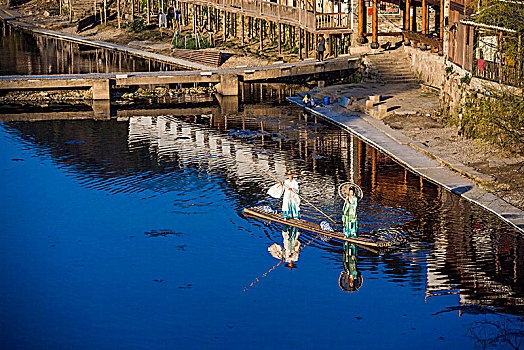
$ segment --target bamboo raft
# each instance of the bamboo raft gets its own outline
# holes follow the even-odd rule
[[[244,214],[248,216],[256,218],[284,224],[296,227],[300,229],[323,235],[356,244],[358,245],[383,248],[390,246],[391,242],[386,240],[382,240],[380,237],[359,236],[361,237],[351,237],[345,238],[343,232],[332,232],[323,230],[320,225],[303,219],[290,219],[284,220],[281,215],[274,213],[269,213],[265,211],[263,206],[257,206],[244,209]]]

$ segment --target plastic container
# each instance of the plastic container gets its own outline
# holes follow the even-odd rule
[[[330,103],[330,98],[329,96],[325,96],[323,102],[324,100],[324,105],[329,105]]]

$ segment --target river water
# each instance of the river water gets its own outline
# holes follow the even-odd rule
[[[46,115],[27,116],[28,121],[3,121],[0,125],[0,164],[2,209],[0,216],[0,261],[4,272],[0,282],[0,342],[8,349],[50,348],[54,349],[253,348],[422,348],[512,348],[524,344],[523,236],[483,210],[410,173],[383,154],[354,137],[286,103],[284,97],[294,91],[256,86],[249,90],[236,113],[223,111],[209,103],[194,113],[180,113],[176,106],[166,106],[157,112],[120,111],[110,120],[82,119],[43,120]],[[342,203],[336,193],[338,184],[353,179],[366,193],[358,208],[360,232],[383,228],[395,228],[403,233],[405,241],[382,253],[361,247],[344,247],[340,242],[302,232],[289,232],[282,226],[244,217],[241,209],[260,203],[273,204],[264,193],[275,182],[246,159],[243,155],[281,179],[288,169],[296,173],[304,196],[329,214],[339,219]],[[286,262],[268,252],[269,246],[295,249]],[[303,214],[323,220],[309,205],[303,205]],[[356,274],[356,285],[348,289],[346,273]]]
[[[58,74],[110,73],[121,72],[141,72],[175,70],[184,70],[174,65],[131,55],[124,53],[68,41],[60,40],[48,36],[36,35],[16,29],[0,20],[0,75],[25,75]]]

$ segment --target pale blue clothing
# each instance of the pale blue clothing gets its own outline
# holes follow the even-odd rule
[[[289,181],[289,179],[284,181],[284,190],[282,208],[284,218],[300,218],[300,197],[298,196],[299,192],[299,186],[296,180]]]

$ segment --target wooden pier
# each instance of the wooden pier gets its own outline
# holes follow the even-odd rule
[[[0,90],[54,90],[91,88],[94,100],[105,100],[110,99],[110,92],[112,88],[120,88],[134,86],[164,86],[172,84],[213,84],[220,94],[226,96],[236,96],[239,91],[238,86],[239,82],[253,82],[279,80],[305,76],[313,76],[324,73],[352,70],[357,70],[360,65],[360,57],[339,57],[339,58],[322,61],[308,61],[251,68],[240,68],[229,70],[197,71],[153,72],[98,74],[55,75],[23,76],[0,76]]]

